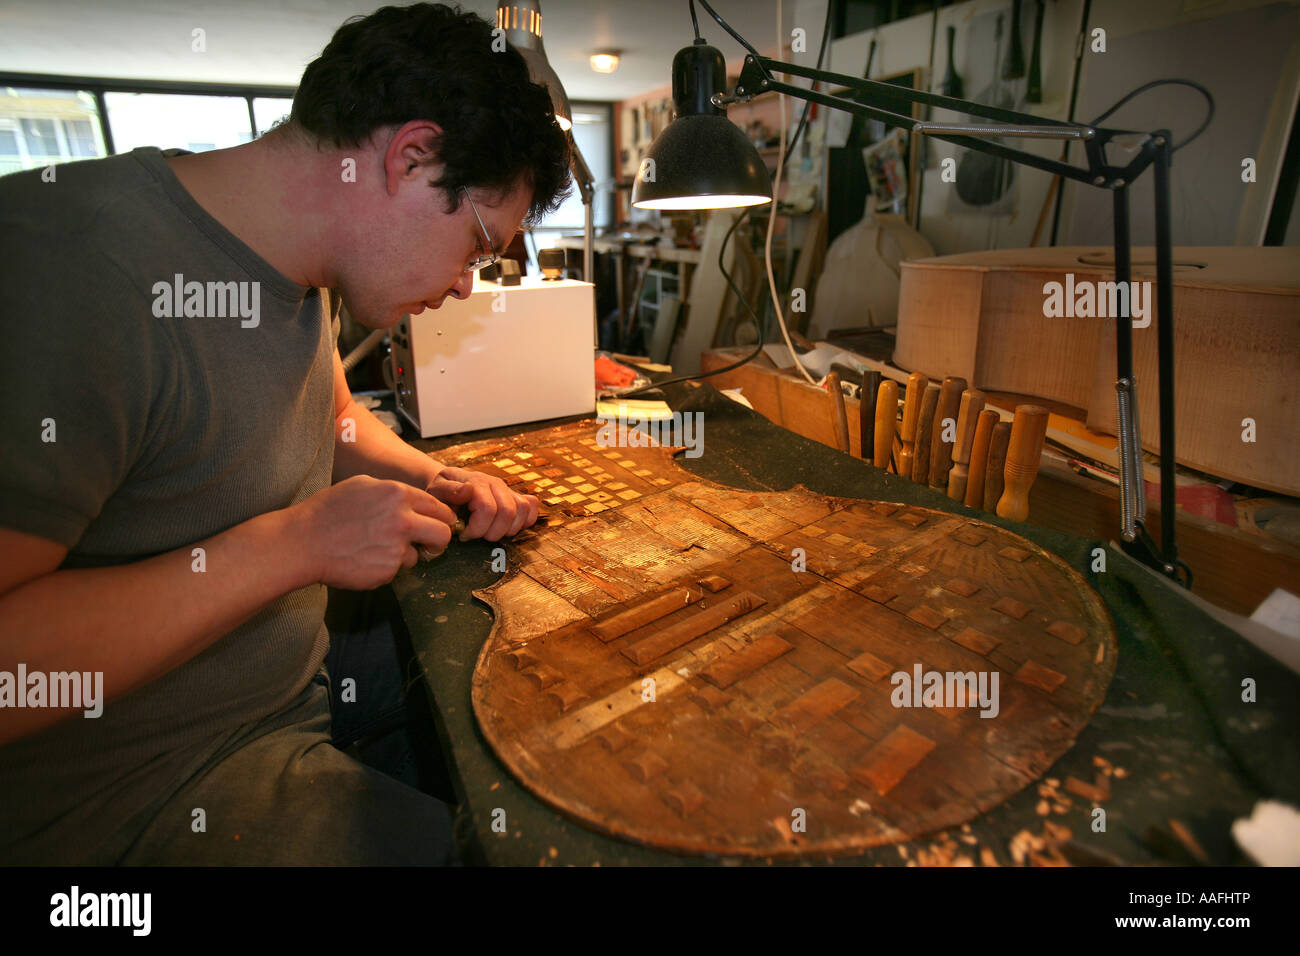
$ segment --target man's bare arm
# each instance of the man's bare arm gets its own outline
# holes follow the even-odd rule
[[[346,382],[339,354],[336,348],[334,359],[335,447],[333,478],[335,482],[357,475],[368,474],[375,477],[402,481],[425,490],[434,481],[443,467],[441,463],[410,445],[367,410],[354,402]]]
[[[55,570],[68,549],[48,540],[9,529],[0,529],[0,586],[7,588],[0,597],[0,670],[13,674],[23,662],[29,673],[62,671],[103,672],[105,701],[116,699],[174,669],[229,632],[273,599],[312,582],[312,569],[289,531],[293,518],[288,512],[278,511],[256,517],[193,546],[204,549],[204,571],[195,571],[192,548],[183,548],[136,563],[97,569]],[[43,729],[81,712],[48,708],[5,709],[0,714],[0,745]]]

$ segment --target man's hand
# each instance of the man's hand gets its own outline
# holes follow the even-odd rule
[[[427,487],[429,493],[453,508],[467,504],[472,514],[459,540],[482,538],[492,541],[511,536],[536,522],[541,504],[536,496],[515,494],[500,478],[455,467],[444,467]]]
[[[368,590],[390,582],[399,569],[413,567],[422,556],[426,559],[442,553],[448,547],[456,517],[449,507],[430,494],[403,482],[355,476],[314,494],[294,508],[304,547],[316,560],[317,580],[330,586],[352,590]]]

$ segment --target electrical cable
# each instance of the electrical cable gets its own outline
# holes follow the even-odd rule
[[[1215,101],[1209,90],[1198,82],[1182,78],[1168,78],[1151,81],[1132,90],[1092,121],[1089,125],[1095,127],[1135,97],[1150,89],[1165,85],[1180,85],[1192,88],[1198,92],[1205,98],[1207,105],[1207,114],[1200,126],[1181,142],[1170,147],[1171,152],[1177,151],[1190,143],[1202,134],[1209,125],[1215,113]]]
[[[699,0],[700,3],[719,25],[751,54],[757,59],[761,56],[757,50],[728,24],[724,19],[715,12],[706,0]],[[691,6],[693,12],[695,0],[691,0]]]
[[[742,359],[730,365],[704,373],[663,380],[623,394],[618,397],[628,397],[668,385],[703,379],[732,371],[754,360],[761,352],[764,346],[763,323],[754,308],[744,296],[725,266],[726,247],[734,233],[756,207],[750,205],[732,224],[725,235],[719,251],[718,267],[725,280],[739,302],[753,317],[758,335],[758,340],[753,351]],[[788,161],[806,128],[812,105],[811,101],[805,101],[800,120],[793,136],[780,158],[779,167]],[[816,67],[819,71],[823,66],[829,40],[832,14],[834,4],[828,2]],[[691,0],[692,19],[695,20],[694,0]],[[714,11],[708,10],[717,19],[721,20]],[[814,81],[814,90],[819,81]],[[724,28],[731,32],[724,22]]]
[[[779,327],[795,366],[809,384],[816,385],[817,381],[808,371],[800,360],[792,342],[781,306],[775,280],[771,251],[775,222],[778,217],[779,198],[782,176],[785,167],[786,127],[785,94],[778,94],[781,120],[780,137],[780,149],[778,155],[778,165],[773,185],[773,200],[765,242],[765,265],[775,313]],[[782,0],[777,0],[777,28],[778,44],[782,38]]]

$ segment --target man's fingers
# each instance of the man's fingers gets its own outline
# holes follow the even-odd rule
[[[421,490],[407,484],[404,488],[408,500],[413,510],[422,515],[434,518],[449,526],[454,524],[458,519],[453,509],[433,494]]]
[[[536,521],[538,501],[534,496],[516,495],[516,516],[507,535],[512,537],[524,528],[530,526]]]
[[[495,519],[497,506],[496,498],[488,483],[477,483],[467,483],[472,489],[472,495],[469,500],[471,515],[461,539],[466,540],[486,537]]]
[[[452,529],[449,524],[439,519],[416,515],[413,519],[410,540],[421,552],[429,552],[420,554],[421,560],[429,560],[445,551],[451,540]]]
[[[484,536],[487,540],[495,541],[511,534],[518,511],[517,497],[504,483],[492,482],[489,486],[495,500],[495,515],[488,531]]]

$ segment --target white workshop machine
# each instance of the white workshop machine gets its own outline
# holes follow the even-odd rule
[[[448,296],[440,308],[404,317],[392,331],[392,371],[397,407],[424,438],[595,412],[593,320],[595,290],[591,283],[567,279],[544,280],[539,276],[523,276],[519,285],[504,286],[477,278],[470,296],[463,300]]]

